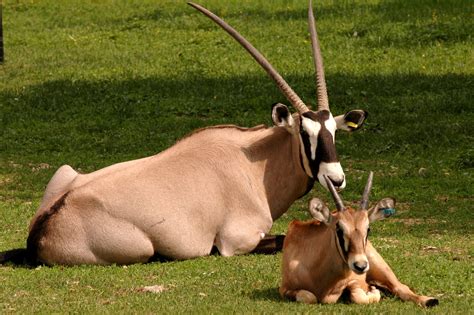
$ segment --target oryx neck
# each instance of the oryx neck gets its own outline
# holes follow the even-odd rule
[[[274,220],[281,216],[291,205],[294,201],[304,195],[312,185],[313,181],[307,175],[301,166],[300,147],[299,138],[297,134],[292,134],[283,128],[279,127],[274,127],[257,141],[254,142],[251,147],[246,148],[247,155],[250,160],[258,162],[259,172],[263,172],[263,186],[272,214]]]

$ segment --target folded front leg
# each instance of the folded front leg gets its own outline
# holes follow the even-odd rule
[[[377,303],[379,302],[381,297],[380,292],[379,290],[372,286],[371,286],[369,291],[364,290],[365,285],[362,286],[357,283],[352,283],[348,288],[350,292],[350,297],[351,301],[357,304],[364,304]]]
[[[313,304],[317,303],[317,299],[315,295],[311,292],[303,289],[297,290],[286,290],[282,288],[280,288],[280,294],[281,296],[290,300],[299,302],[307,304]]]

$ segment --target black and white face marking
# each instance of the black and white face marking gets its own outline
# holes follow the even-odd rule
[[[343,225],[338,223],[337,225],[336,223],[336,234],[338,242],[338,243],[345,258],[347,259],[349,248],[349,241],[347,236],[345,235]]]
[[[336,232],[337,245],[339,248],[340,253],[348,265],[348,267],[358,274],[361,274],[367,272],[369,268],[369,263],[365,252],[365,248],[367,243],[367,235],[369,227],[369,221],[366,215],[362,220],[360,218],[354,218],[350,223],[340,219],[336,224],[335,232]]]
[[[315,112],[310,111],[302,114],[300,122],[300,134],[305,157],[304,166],[309,176],[318,179],[319,183],[328,189],[324,176],[325,174],[331,180],[336,188],[342,189],[346,186],[345,176],[337,156],[335,144],[335,134],[337,127],[335,119],[330,112],[326,110]]]

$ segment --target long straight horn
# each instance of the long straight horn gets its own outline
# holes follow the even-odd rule
[[[273,67],[261,53],[241,35],[233,28],[217,16],[205,8],[197,4],[188,1],[188,4],[207,16],[221,27],[246,49],[253,57],[266,71],[269,75],[276,83],[278,87],[294,107],[301,113],[309,111],[308,107],[304,103],[283,78]]]
[[[312,49],[313,55],[313,60],[315,68],[316,74],[317,95],[318,103],[318,110],[329,110],[329,106],[328,97],[325,78],[324,71],[323,63],[318,37],[316,29],[315,21],[313,13],[312,2],[313,1],[309,0],[308,18],[309,28],[311,36]]]
[[[369,174],[365,188],[363,194],[361,202],[360,210],[367,210],[369,202],[369,198],[372,186],[373,177],[373,173],[372,170]]]
[[[324,176],[325,180],[330,191],[333,197],[334,201],[336,205],[336,209],[341,212],[345,211],[346,209],[342,200],[342,199],[336,190],[331,180],[325,175]]]

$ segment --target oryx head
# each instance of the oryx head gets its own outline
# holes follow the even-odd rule
[[[298,135],[300,140],[302,164],[307,175],[316,180],[327,189],[328,187],[324,177],[325,175],[337,189],[343,189],[346,184],[345,176],[337,156],[335,144],[335,133],[337,129],[352,131],[361,127],[368,114],[362,110],[352,110],[343,115],[334,117],[330,111],[329,106],[322,59],[316,29],[311,0],[310,0],[308,13],[309,19],[309,27],[311,35],[313,58],[316,70],[316,79],[318,106],[316,111],[310,110],[288,84],[259,51],[234,29],[220,18],[206,9],[194,3],[189,4],[210,18],[225,30],[245,48],[266,71],[276,83],[278,87],[297,111],[295,120],[286,105],[280,104],[275,104],[272,111],[273,122],[278,126],[286,128],[290,133]]]
[[[373,207],[368,210],[368,200],[372,184],[373,174],[374,173],[370,172],[364,191],[359,211],[345,207],[341,198],[329,179],[325,178],[336,205],[337,211],[331,214],[324,202],[317,198],[313,198],[310,202],[309,209],[312,216],[316,219],[323,222],[333,231],[338,252],[340,256],[350,269],[359,274],[366,273],[369,269],[369,264],[365,250],[370,229],[368,223],[378,220],[383,219],[394,214],[395,199],[389,198],[385,198],[381,200]]]

